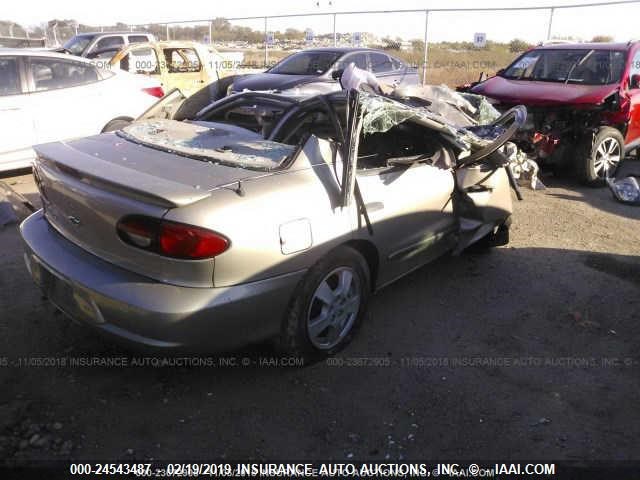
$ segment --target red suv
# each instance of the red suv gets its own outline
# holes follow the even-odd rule
[[[473,86],[470,91],[489,97],[501,111],[517,104],[526,105],[529,112],[527,123],[516,139],[520,147],[543,163],[562,168],[572,167],[583,181],[592,184],[600,183],[606,176],[611,175],[624,155],[640,146],[640,42],[623,43],[590,43],[545,45],[527,51],[495,76]]]

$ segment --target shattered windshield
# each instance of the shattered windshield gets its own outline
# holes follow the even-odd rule
[[[625,65],[625,51],[602,50],[540,49],[528,52],[521,57],[505,70],[502,76],[509,79],[573,83],[589,85],[604,85],[620,81]]]
[[[135,122],[117,133],[119,136],[142,145],[191,158],[216,164],[262,170],[275,170],[295,151],[295,147],[271,141],[265,140],[262,136],[248,130],[230,125],[208,122],[190,123],[164,119]]]
[[[284,59],[273,67],[268,72],[270,73],[292,75],[322,75],[336,62],[341,55],[339,52],[321,52],[308,51],[294,54]]]
[[[63,45],[63,49],[64,48],[74,55],[81,55],[84,50],[94,37],[93,35],[81,35],[79,36],[74,36]]]
[[[418,117],[418,110],[376,95],[361,94],[361,104],[364,115],[363,114],[362,130],[365,135],[378,132],[385,132],[389,130],[393,127],[409,119]]]
[[[486,138],[467,129],[454,125],[441,115],[431,112],[427,107],[413,107],[389,98],[360,91],[359,97],[362,114],[362,133],[366,135],[381,132],[387,132],[397,125],[407,121],[414,122],[441,133],[447,137],[461,149],[475,148],[487,145],[493,138]]]

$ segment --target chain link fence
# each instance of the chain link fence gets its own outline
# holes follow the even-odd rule
[[[451,8],[408,10],[323,12],[305,14],[208,19],[132,25],[120,23],[108,26],[96,26],[61,22],[48,24],[41,32],[48,46],[58,45],[77,34],[93,32],[145,31],[153,34],[158,40],[190,40],[211,44],[221,52],[233,52],[242,57],[242,64],[252,68],[266,68],[292,52],[311,47],[358,46],[383,49],[418,69],[421,77],[431,83],[459,84],[476,80],[481,73],[491,74],[506,65],[530,45],[525,41],[517,41],[517,28],[521,27],[540,41],[548,40],[559,34],[570,37],[571,32],[556,32],[553,27],[558,21],[577,27],[581,12],[590,9],[619,18],[634,18],[633,12],[640,13],[640,0],[621,0],[607,3],[600,2],[575,5],[458,9]],[[516,26],[513,40],[492,41],[492,32],[487,30],[499,13],[501,26]],[[615,34],[615,21],[603,24],[604,34]],[[441,38],[456,37],[448,41],[432,42],[433,38]],[[478,32],[487,36],[474,39],[473,34]],[[627,14],[620,17],[620,8]]]

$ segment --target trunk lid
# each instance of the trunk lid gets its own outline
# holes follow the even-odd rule
[[[135,143],[112,133],[70,141],[46,144],[35,147],[38,156],[33,174],[43,199],[45,215],[50,224],[70,241],[104,260],[153,279],[178,285],[198,287],[212,287],[214,259],[188,260],[168,258],[127,245],[118,236],[116,228],[118,221],[127,215],[143,215],[160,219],[171,209],[177,209],[206,199],[212,190],[269,174],[263,171],[232,167],[190,158]]]

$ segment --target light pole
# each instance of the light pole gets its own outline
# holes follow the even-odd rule
[[[547,40],[550,40],[551,38],[552,27],[554,14],[555,9],[552,7],[550,10],[550,14],[548,27],[547,34]]]
[[[426,85],[427,77],[427,72],[428,50],[428,28],[429,12],[427,9],[425,12],[425,20],[424,41],[423,64],[422,68],[423,72],[423,77],[422,81],[423,85]]]
[[[268,64],[268,41],[269,43],[268,34],[268,17],[264,16],[264,44],[265,48],[264,55],[264,65],[265,69],[267,68]]]

